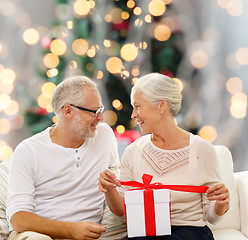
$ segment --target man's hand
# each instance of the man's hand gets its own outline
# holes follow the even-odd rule
[[[116,178],[115,174],[109,170],[107,169],[100,173],[100,174],[98,186],[100,190],[101,191],[105,193],[109,190],[118,187],[116,186],[120,187],[121,185],[121,183]]]
[[[106,231],[106,227],[101,225],[94,222],[81,222],[73,224],[72,231],[72,239],[81,240],[98,239],[101,235],[102,233]]]
[[[215,207],[215,211],[217,215],[221,216],[225,214],[228,211],[229,207],[230,198],[229,196],[229,192],[225,185],[222,183],[217,183],[209,188],[207,191],[207,196],[210,201],[212,201],[216,200]]]

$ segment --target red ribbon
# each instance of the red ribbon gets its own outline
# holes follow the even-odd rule
[[[146,189],[147,190],[143,192],[144,196],[144,206],[145,220],[146,232],[146,236],[156,236],[156,224],[154,198],[153,189],[167,189],[179,191],[190,192],[201,193],[205,193],[209,187],[205,186],[180,185],[164,185],[161,183],[156,183],[150,184],[153,177],[152,175],[147,174],[143,174],[142,178],[143,182],[144,183],[142,183],[135,181],[120,181],[121,184],[127,186],[135,187],[137,188],[132,190]]]
[[[153,176],[148,174],[143,174],[142,178],[143,182],[144,183],[142,183],[135,181],[120,181],[121,185],[135,187],[138,188],[134,190],[143,189],[167,189],[171,190],[189,192],[202,193],[206,193],[206,192],[209,187],[207,186],[202,186],[184,185],[164,185],[161,183],[156,183],[150,184],[151,180],[152,180]]]

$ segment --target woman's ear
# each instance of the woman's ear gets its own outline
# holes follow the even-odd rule
[[[161,99],[160,101],[159,99],[159,105],[160,113],[162,114],[166,111],[168,110],[168,104],[166,100],[165,99]]]

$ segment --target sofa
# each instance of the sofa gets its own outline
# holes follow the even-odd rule
[[[233,163],[230,151],[224,146],[215,146],[217,153],[221,171],[220,173],[222,180],[228,188],[230,193],[230,209],[220,220],[216,225],[209,225],[213,232],[215,240],[248,240],[248,171],[233,173]],[[126,231],[125,218],[116,216],[111,213],[106,203],[102,220],[103,225],[107,226],[107,231],[99,238],[105,240],[124,239],[126,235]],[[9,232],[5,213],[7,193],[8,172],[11,159],[8,159],[0,164],[0,239],[7,239]]]

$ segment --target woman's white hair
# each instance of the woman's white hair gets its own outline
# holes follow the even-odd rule
[[[138,79],[138,80],[131,90],[131,102],[133,102],[133,97],[136,91],[142,92],[141,93],[145,99],[152,103],[157,103],[160,99],[165,99],[169,105],[171,113],[175,116],[178,114],[181,108],[182,97],[181,93],[180,88],[176,81],[165,75],[157,73],[150,73]]]
[[[88,87],[97,91],[98,91],[96,84],[91,80],[87,77],[83,76],[74,76],[66,79],[56,86],[56,87],[53,92],[51,100],[53,110],[56,115],[59,115],[59,113],[65,104],[70,104],[79,105],[83,104],[85,100],[84,98],[83,89],[84,87]]]

